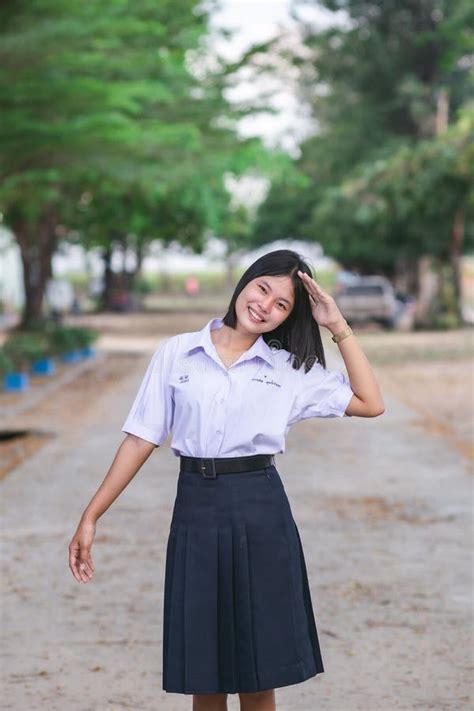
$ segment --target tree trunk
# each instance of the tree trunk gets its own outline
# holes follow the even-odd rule
[[[462,303],[462,294],[461,255],[464,238],[465,212],[464,205],[456,210],[451,231],[449,246],[449,257],[453,275],[455,296],[456,302],[455,307],[457,316],[461,324],[463,322]]]
[[[125,275],[127,274],[126,264],[127,258],[128,243],[127,238],[124,236],[117,240],[121,250],[121,261],[122,259],[121,272],[125,279]]]
[[[126,281],[128,290],[131,292],[135,292],[137,282],[140,278],[142,273],[142,267],[144,255],[144,244],[136,239],[134,248],[135,258],[135,264],[134,268],[130,270],[127,274],[127,279]]]
[[[143,260],[145,255],[144,243],[138,240],[136,244],[135,251],[136,259],[135,276],[140,277],[142,273]]]
[[[103,289],[101,297],[101,307],[105,310],[110,310],[112,306],[113,278],[113,273],[111,265],[112,257],[112,245],[109,245],[103,250],[102,257],[104,264],[104,270]]]
[[[449,95],[446,89],[442,88],[438,93],[437,100],[435,122],[435,135],[439,136],[447,129],[449,118]]]
[[[431,255],[424,255],[418,259],[417,266],[417,283],[418,281],[416,312],[415,320],[417,325],[426,327],[430,326],[433,307],[436,298],[439,291],[439,280],[437,272],[433,267],[433,259]]]
[[[395,261],[393,282],[396,290],[408,295],[417,296],[419,284],[418,279],[418,264],[416,259],[405,257],[397,257]]]
[[[57,215],[54,207],[49,207],[43,214],[36,225],[29,224],[23,219],[19,219],[12,227],[20,249],[23,268],[23,277],[25,300],[20,326],[21,329],[26,329],[34,322],[44,319],[43,303],[47,282],[52,274],[52,258],[56,250],[58,239],[55,232],[57,224]]]

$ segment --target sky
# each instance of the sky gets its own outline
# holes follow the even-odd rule
[[[290,14],[291,0],[220,0],[221,10],[213,15],[210,27],[223,27],[237,31],[231,40],[215,40],[213,44],[225,58],[236,60],[250,45],[270,39],[284,29],[291,43],[298,43],[295,23]],[[273,103],[278,110],[278,115],[264,114],[247,118],[240,123],[239,130],[242,136],[258,135],[270,147],[279,146],[295,157],[298,155],[298,143],[311,131],[311,122],[305,115],[304,109],[298,102],[283,76],[272,84],[276,92]],[[334,22],[334,14],[314,7],[299,8],[298,14],[318,27],[325,27]],[[229,99],[248,99],[264,88],[263,82],[254,84],[243,80],[239,86],[228,94]],[[338,19],[343,20],[342,14],[338,13]]]
[[[214,14],[211,26],[220,26],[237,31],[231,40],[219,40],[214,43],[217,49],[225,58],[236,59],[252,44],[267,40],[276,35],[281,30],[291,30],[293,22],[289,14],[289,0],[221,0],[222,11]],[[297,140],[287,133],[289,128],[294,126],[297,115],[296,101],[292,93],[283,87],[274,85],[278,90],[273,103],[280,110],[278,115],[262,115],[244,119],[240,124],[241,135],[259,135],[267,145],[279,145],[293,154]],[[252,86],[243,80],[238,88],[228,93],[229,99],[250,99],[262,85]]]
[[[269,89],[274,92],[271,103],[278,112],[274,114],[265,113],[255,114],[240,121],[238,131],[244,137],[258,136],[266,146],[281,148],[294,158],[299,156],[298,144],[315,130],[315,122],[309,117],[306,107],[299,102],[292,88],[291,71],[287,68],[273,79],[250,79],[244,75],[238,85],[226,94],[229,101],[250,101],[260,93]],[[287,35],[285,42],[296,49],[300,42],[296,24],[289,11],[293,0],[220,0],[220,10],[211,16],[210,30],[221,27],[235,31],[231,39],[223,39],[215,35],[211,43],[218,53],[228,60],[235,61],[252,45],[266,41],[283,32]],[[236,201],[254,209],[265,197],[268,187],[268,181],[254,177],[244,177],[236,180],[230,177],[226,180],[226,186]],[[342,24],[346,18],[344,13],[334,14],[313,5],[305,7],[298,5],[298,16],[320,29],[336,23]]]
[[[270,39],[282,31],[289,32],[293,31],[294,23],[290,15],[290,0],[220,0],[221,10],[211,15],[210,30],[221,27],[233,31],[233,36],[229,40],[214,36],[210,45],[226,60],[235,61],[252,45]],[[276,114],[255,114],[240,121],[237,129],[242,137],[259,136],[269,148],[280,147],[294,157],[298,155],[298,143],[309,130],[309,122],[301,119],[301,113],[298,109],[297,101],[292,91],[281,79],[271,80],[271,89],[275,92],[271,102],[277,110]],[[236,178],[227,175],[226,186],[235,201],[253,209],[264,199],[268,189],[268,181],[262,178],[248,176]],[[263,80],[251,81],[244,76],[237,86],[228,91],[226,98],[230,101],[253,100],[263,89],[268,90],[268,85],[263,86]]]

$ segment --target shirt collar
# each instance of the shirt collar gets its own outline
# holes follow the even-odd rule
[[[215,347],[210,335],[210,331],[223,326],[223,319],[218,317],[210,320],[200,331],[193,333],[188,342],[186,353],[188,353],[195,348],[200,347],[210,356],[215,358],[217,354]],[[274,356],[271,349],[265,341],[261,333],[252,345],[245,353],[242,357],[242,360],[248,360],[254,357],[259,357],[273,367],[275,366],[274,360]]]

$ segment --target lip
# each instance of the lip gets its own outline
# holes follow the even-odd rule
[[[266,320],[264,319],[263,319],[260,321],[254,320],[251,311],[251,307],[247,307],[248,312],[251,319],[254,323],[262,323]],[[256,311],[255,313],[257,313]]]

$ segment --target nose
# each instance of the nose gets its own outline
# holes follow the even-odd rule
[[[267,298],[260,301],[260,307],[263,312],[268,313],[269,309],[271,305],[271,299],[272,299],[271,295],[267,295]]]

